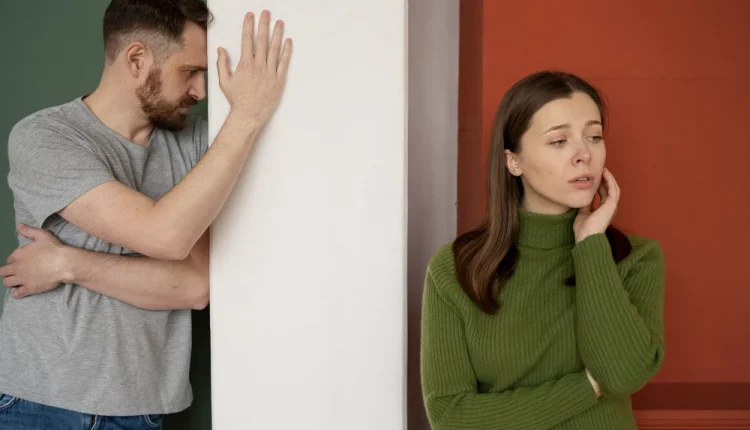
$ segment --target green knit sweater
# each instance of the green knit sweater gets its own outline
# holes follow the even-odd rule
[[[664,264],[660,245],[650,240],[630,235],[633,251],[622,262],[615,264],[605,234],[592,235],[575,245],[572,224],[577,211],[572,210],[562,215],[544,215],[521,212],[517,245],[519,257],[515,273],[499,294],[501,310],[495,315],[486,315],[469,298],[458,283],[451,246],[445,244],[431,259],[427,271],[423,301],[421,366],[423,394],[430,423],[435,430],[459,430],[526,429],[615,430],[636,428],[629,395],[642,387],[660,368],[664,355],[663,326]],[[587,368],[600,385],[604,395],[598,398],[585,373]],[[576,287],[565,286],[563,281],[574,273],[576,277]]]

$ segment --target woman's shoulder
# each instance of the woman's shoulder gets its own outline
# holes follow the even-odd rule
[[[664,266],[664,256],[661,244],[657,240],[644,236],[633,234],[625,234],[632,247],[630,254],[622,262],[626,263],[636,264],[640,263],[653,264]]]
[[[462,290],[458,281],[453,250],[453,241],[440,246],[434,253],[430,259],[427,266],[427,276],[432,285],[444,294],[461,293]]]
[[[453,248],[453,242],[449,242],[438,247],[431,257],[428,264],[428,268],[432,273],[439,272],[451,272],[455,273],[455,266]]]
[[[652,254],[662,254],[662,249],[661,244],[656,240],[651,238],[639,235],[633,234],[626,234],[626,238],[627,237],[632,247],[632,253],[637,255]]]

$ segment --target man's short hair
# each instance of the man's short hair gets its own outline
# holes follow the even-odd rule
[[[147,45],[155,54],[158,60],[162,60],[174,50],[183,44],[182,34],[187,22],[193,22],[205,30],[212,19],[211,13],[203,0],[112,0],[104,13],[103,30],[105,56],[108,61],[113,61],[123,48],[133,41],[139,41]]]

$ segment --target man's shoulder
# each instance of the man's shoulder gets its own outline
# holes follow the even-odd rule
[[[208,121],[200,115],[191,114],[188,119],[186,128],[184,129],[190,131],[190,135],[200,138],[205,138],[208,132]]]
[[[188,116],[188,120],[187,122],[189,126],[207,127],[208,122],[207,121],[207,120],[200,115],[195,114],[191,114]]]
[[[202,117],[198,115],[190,115],[187,120],[185,126],[178,131],[159,133],[158,136],[171,136],[171,138],[167,138],[167,142],[171,141],[177,144],[180,152],[187,158],[188,163],[191,168],[196,165],[208,149],[208,122]]]
[[[25,133],[31,130],[35,130],[44,129],[54,125],[55,123],[60,122],[61,119],[57,113],[59,106],[55,106],[39,110],[27,115],[15,123],[11,129],[11,136]]]
[[[9,133],[9,145],[25,140],[29,138],[37,137],[41,134],[58,134],[67,130],[75,129],[78,111],[75,105],[75,101],[40,109],[24,117],[14,124]]]

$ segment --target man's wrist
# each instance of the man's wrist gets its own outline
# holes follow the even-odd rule
[[[59,252],[57,253],[58,265],[58,277],[61,283],[76,283],[76,264],[80,251],[79,249],[64,245],[59,248]]]
[[[246,114],[235,108],[231,108],[229,113],[225,122],[225,126],[231,127],[231,131],[238,133],[241,135],[244,141],[249,143],[255,140],[263,127],[252,120],[252,116]]]

